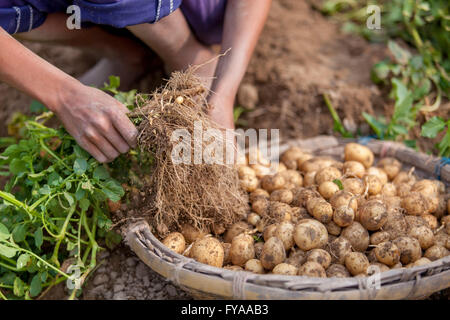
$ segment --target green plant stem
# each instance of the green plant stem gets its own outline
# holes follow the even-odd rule
[[[0,266],[4,267],[5,268],[15,272],[19,272],[20,270],[13,266],[11,266],[2,262],[0,262]]]
[[[0,298],[4,300],[8,300],[1,290],[0,291]]]

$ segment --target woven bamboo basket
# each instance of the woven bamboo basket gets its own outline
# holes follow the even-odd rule
[[[260,275],[242,271],[233,271],[209,266],[178,254],[168,249],[153,235],[147,222],[140,221],[127,228],[126,242],[143,262],[158,273],[190,293],[197,299],[246,299],[253,300],[276,299],[286,300],[291,299],[307,299],[311,300],[338,299],[350,300],[359,299],[421,299],[450,286],[450,255],[426,265],[410,268],[395,269],[369,277],[345,278],[318,278],[298,276],[268,275]],[[395,157],[404,164],[404,168],[414,166],[416,175],[426,178],[439,178],[448,186],[450,182],[450,165],[446,165],[438,158],[419,153],[398,143],[367,139],[357,140],[371,149],[377,157]],[[330,136],[319,136],[311,139],[289,141],[278,148],[281,153],[291,146],[298,146],[315,154],[342,157],[345,144],[356,140],[340,139]]]

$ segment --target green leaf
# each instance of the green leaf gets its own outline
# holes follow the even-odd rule
[[[104,184],[102,190],[105,194],[110,200],[115,202],[120,200],[124,194],[124,191],[122,187],[117,181],[113,180],[109,180]]]
[[[27,231],[27,226],[24,224],[18,224],[20,225],[16,225],[13,230],[12,233],[13,238],[16,243],[24,241],[26,237]]]
[[[54,186],[58,186],[62,183],[63,179],[62,178],[58,173],[54,172],[53,172],[48,176],[48,180],[47,181],[49,185]]]
[[[422,126],[421,135],[424,137],[431,138],[435,138],[439,132],[443,130],[444,129],[446,124],[443,118],[435,116],[430,119]]]
[[[82,211],[87,211],[90,205],[90,201],[88,199],[84,198],[79,201],[79,207],[80,207]]]
[[[371,77],[373,82],[376,83],[380,83],[387,79],[389,75],[390,69],[389,65],[385,62],[382,62],[375,64],[371,71]]]
[[[13,294],[18,297],[22,297],[24,294],[25,288],[25,284],[19,277],[15,277],[14,281],[13,290]]]
[[[407,64],[411,56],[411,54],[406,50],[402,48],[395,42],[389,39],[388,43],[388,47],[391,52],[394,56],[395,60],[399,63],[405,65]]]
[[[43,233],[42,228],[38,228],[35,232],[34,234],[35,242],[36,247],[40,249],[40,248],[43,243]]]
[[[74,199],[68,192],[64,192],[64,196],[67,201],[68,201],[70,207],[71,206],[74,204]]]
[[[8,258],[12,258],[16,255],[17,251],[16,249],[2,244],[0,244],[0,255],[2,255]]]
[[[376,119],[376,118],[369,114],[365,112],[362,113],[362,114],[364,118],[369,125],[375,133],[380,139],[384,139],[387,129],[387,125]]]
[[[105,238],[105,243],[108,248],[112,250],[113,249],[120,243],[122,239],[121,235],[114,231],[108,231]]]
[[[94,169],[93,176],[96,179],[101,180],[105,180],[110,178],[110,176],[108,172],[104,166],[99,166]]]
[[[16,158],[12,160],[9,166],[10,170],[11,173],[15,175],[20,175],[18,174],[23,173],[27,172],[27,164],[25,161]]]
[[[49,185],[45,184],[44,186],[39,189],[39,193],[43,195],[49,195],[51,193],[51,189],[50,189]]]
[[[4,224],[0,223],[0,240],[5,240],[9,238],[11,234],[10,233],[8,229]]]
[[[447,131],[441,142],[439,142],[437,146],[439,150],[439,155],[441,156],[450,157],[450,128],[447,128]]]
[[[16,264],[18,269],[21,269],[27,266],[27,265],[30,261],[31,260],[31,256],[29,254],[25,253],[26,254],[21,254],[17,260],[17,264]]]
[[[42,285],[41,280],[39,274],[38,274],[33,277],[33,278],[30,285],[30,296],[32,297],[36,297],[42,290]]]
[[[88,164],[86,160],[82,158],[77,158],[74,163],[73,167],[74,171],[77,175],[81,175],[85,173],[88,167]]]
[[[81,146],[75,145],[73,148],[75,154],[77,158],[86,159],[86,160],[90,157],[89,153],[80,147]]]

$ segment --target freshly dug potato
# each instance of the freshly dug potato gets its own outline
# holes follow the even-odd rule
[[[402,202],[402,207],[406,210],[407,214],[416,216],[421,215],[428,213],[429,207],[428,208],[427,198],[420,193],[416,192],[410,192],[407,196],[403,197]]]
[[[329,199],[336,193],[340,190],[338,185],[331,181],[326,181],[319,185],[318,191],[325,199]]]
[[[275,221],[281,221],[279,222],[286,221],[290,221],[292,217],[291,214],[291,207],[287,204],[281,202],[271,201],[270,202],[268,213],[269,214],[271,218],[275,219]]]
[[[191,244],[192,243],[199,239],[203,238],[207,233],[207,232],[199,230],[187,223],[181,226],[181,233],[183,236],[187,244]]]
[[[378,262],[374,262],[373,264],[372,262],[366,270],[365,274],[368,276],[370,276],[379,273],[380,273],[391,270],[390,269],[390,268],[384,264]]]
[[[379,160],[377,166],[385,171],[389,179],[389,180],[393,180],[398,174],[401,170],[402,166],[401,162],[394,158],[388,157],[386,157]]]
[[[294,225],[291,223],[286,221],[278,224],[275,230],[273,235],[282,241],[285,250],[287,250],[291,249],[294,245],[295,244],[294,239]]]
[[[419,259],[412,264],[412,267],[420,266],[428,264],[432,262],[432,261],[425,257],[423,257]]]
[[[312,261],[307,261],[299,268],[298,275],[304,276],[315,277],[326,278],[327,276],[325,270],[319,263]]]
[[[297,275],[298,271],[298,268],[290,264],[286,263],[280,263],[273,268],[272,273],[275,274],[286,275],[290,275],[292,276]]]
[[[385,184],[384,184],[381,191],[381,195],[384,197],[395,197],[397,194],[397,187],[392,183],[387,183]]]
[[[322,249],[311,249],[306,255],[306,260],[309,261],[313,261],[318,263],[325,269],[326,269],[330,266],[331,262],[331,255],[326,251]]]
[[[429,227],[430,229],[434,230],[438,228],[438,222],[437,218],[433,215],[429,214],[426,214],[421,216],[421,218],[425,221],[425,225]]]
[[[224,256],[224,250],[222,245],[219,240],[211,237],[206,237],[196,241],[193,245],[190,251],[190,257],[201,263],[207,264],[215,267],[219,267],[219,268],[223,266]]]
[[[275,236],[275,232],[278,226],[278,224],[272,224],[265,227],[263,234],[263,238],[265,242],[272,237]]]
[[[254,244],[255,253],[255,257],[256,259],[260,259],[260,258],[264,244],[264,242],[258,242]]]
[[[261,178],[261,184],[262,188],[269,192],[271,192],[278,189],[283,189],[285,184],[286,184],[286,180],[285,179],[281,173],[278,173],[274,175],[267,175]]]
[[[394,178],[393,182],[396,186],[397,185],[404,183],[408,184],[412,186],[416,181],[417,179],[413,173],[411,172],[402,171],[398,173],[398,175]]]
[[[280,175],[282,175],[286,182],[286,184],[290,184],[294,186],[295,187],[301,187],[303,184],[303,178],[301,174],[297,171],[293,170],[287,170],[280,173]]]
[[[368,230],[372,231],[379,230],[386,223],[388,214],[385,206],[382,201],[376,200],[368,200],[363,206],[358,209],[359,213],[359,220],[362,225]]]
[[[243,220],[232,225],[226,232],[224,236],[224,241],[228,243],[231,243],[234,238],[235,237],[240,234],[251,230],[250,226],[245,222]]]
[[[341,236],[332,241],[329,246],[330,255],[332,259],[332,262],[335,263],[344,264],[346,255],[352,252],[351,247],[351,243],[345,238]]]
[[[348,206],[348,205],[352,208],[354,212],[356,212],[358,205],[357,199],[354,198],[352,194],[344,190],[341,190],[332,196],[330,200],[330,203],[334,209],[344,206]]]
[[[186,242],[182,234],[178,232],[171,232],[167,237],[166,236],[162,242],[163,244],[173,251],[179,254],[181,254],[185,251],[186,247]]]
[[[408,235],[413,238],[416,238],[419,242],[422,249],[425,250],[432,246],[434,243],[434,235],[433,231],[429,228],[426,225],[414,227],[409,231]]]
[[[329,234],[329,235],[338,236],[340,235],[341,231],[342,230],[340,226],[335,223],[334,221],[330,221],[329,223],[325,224],[325,226]]]
[[[388,181],[388,177],[386,173],[384,170],[376,167],[371,167],[367,169],[366,174],[367,175],[372,175],[376,176],[381,183],[383,185],[387,183]]]
[[[441,224],[444,225],[445,231],[449,236],[450,234],[450,215],[446,216],[445,216],[441,218]]]
[[[393,196],[395,197],[383,197],[383,201],[385,204],[389,212],[390,209],[396,209],[401,208],[401,198],[397,196]]]
[[[337,278],[346,278],[351,276],[349,272],[344,265],[340,264],[331,264],[326,271],[326,274],[328,278],[336,277]]]
[[[406,183],[396,184],[397,191],[397,195],[402,198],[408,196],[411,191],[412,186],[409,184]]]
[[[264,268],[262,265],[261,261],[257,259],[249,259],[245,264],[245,265],[244,269],[247,271],[259,274],[263,274],[265,273]]]
[[[310,219],[305,219],[300,221],[297,225],[294,230],[294,240],[298,247],[302,250],[310,250],[316,248],[320,248],[327,244],[328,240],[328,233],[326,228],[323,224],[316,220]]]
[[[391,267],[398,263],[400,259],[400,251],[398,247],[393,243],[391,241],[387,241],[379,244],[373,250],[377,259],[379,262]]]
[[[243,179],[250,176],[252,177],[256,177],[256,173],[255,172],[252,168],[248,166],[243,165],[238,167],[238,173],[239,179]]]
[[[308,153],[305,153],[302,155],[296,160],[297,164],[297,169],[300,169],[302,167],[303,163],[315,157],[313,155]]]
[[[426,225],[426,223],[422,216],[409,216],[407,215],[406,214],[405,219],[407,223],[407,227],[408,233],[412,228],[416,227]]]
[[[275,237],[271,237],[271,238],[267,240],[264,244],[261,254],[260,260],[263,266],[267,270],[271,270],[277,265],[285,261],[286,259],[286,252],[284,248],[283,244],[281,240]]]
[[[292,203],[291,204],[292,206],[301,207],[306,207],[308,201],[312,198],[321,198],[320,194],[316,191],[310,188],[298,188],[293,190],[294,199]]]
[[[448,234],[443,230],[442,230],[436,234],[435,237],[435,245],[442,246],[450,250],[450,235]]]
[[[370,244],[373,245],[377,245],[383,242],[389,241],[390,240],[390,236],[389,232],[383,231],[373,233],[370,237]]]
[[[332,181],[336,179],[338,179],[342,176],[342,172],[338,169],[334,167],[327,167],[317,171],[317,172],[315,176],[315,184],[318,185],[322,184],[324,182],[328,181]]]
[[[257,214],[253,212],[251,212],[247,217],[247,222],[254,226],[256,226],[257,225],[260,220],[261,222],[261,217]]]
[[[252,211],[253,211],[263,217],[267,215],[268,214],[269,204],[270,204],[269,200],[265,198],[260,197],[258,198],[252,202]]]
[[[258,163],[256,164],[251,164],[250,167],[254,172],[256,177],[259,179],[260,179],[265,176],[268,175],[272,174],[271,168]]]
[[[365,273],[370,264],[367,258],[363,253],[359,252],[352,252],[345,256],[345,265],[351,274],[354,276],[364,273]]]
[[[303,185],[306,187],[310,187],[315,185],[315,176],[317,172],[315,171],[309,171],[311,172],[307,172],[304,176]]]
[[[233,265],[244,266],[247,261],[254,258],[255,256],[254,244],[254,240],[252,236],[247,234],[239,234],[238,236],[234,237],[231,243],[230,255]]]
[[[230,251],[231,247],[231,243],[221,242],[224,252],[224,259],[223,264],[226,265],[227,265],[231,263]]]
[[[358,178],[349,178],[342,180],[342,184],[345,191],[349,192],[355,195],[359,195],[363,194],[365,190],[365,186],[363,182]]]
[[[438,219],[442,218],[447,212],[447,202],[445,198],[446,197],[441,195],[437,197],[438,201],[438,205],[437,208],[433,213],[434,216]]]
[[[449,256],[449,251],[444,247],[442,246],[434,245],[426,250],[424,254],[424,257],[428,258],[429,260],[433,261],[446,257],[448,254]]]
[[[285,262],[294,266],[298,268],[300,268],[302,264],[306,261],[306,255],[304,251],[300,250],[291,251],[291,252],[289,256],[286,260]]]
[[[397,246],[400,251],[400,260],[404,265],[415,262],[417,260],[422,256],[422,253],[419,241],[417,239],[409,237],[399,237],[392,242]]]
[[[303,162],[300,167],[300,171],[306,173],[314,171],[318,171],[324,168],[332,166],[334,164],[336,164],[336,160],[333,159],[329,157],[313,157]]]
[[[371,167],[374,161],[374,155],[372,151],[368,148],[362,145],[355,143],[348,143],[345,147],[344,151],[344,155],[345,161],[357,161],[361,163],[367,168]]]
[[[226,265],[228,266],[223,267],[224,269],[234,271],[243,271],[244,269],[242,267],[238,266],[230,265]]]
[[[445,186],[444,182],[437,180],[432,180],[433,183],[435,183],[438,191],[438,194],[443,195],[446,193],[446,184]]]
[[[343,229],[341,236],[347,239],[350,243],[353,249],[357,251],[364,252],[368,248],[370,239],[368,231],[358,222],[354,221],[351,225]]]
[[[302,207],[292,207],[291,212],[292,219],[291,220],[292,223],[297,224],[298,222],[299,221],[303,219],[308,219],[313,218],[308,214],[307,209],[306,209]]]
[[[374,175],[365,175],[364,177],[364,181],[367,186],[368,184],[368,191],[369,195],[377,195],[380,193],[381,193],[383,185],[378,177]]]
[[[343,173],[349,176],[355,176],[359,178],[362,178],[366,172],[366,170],[363,164],[357,161],[345,161],[343,165]]]
[[[340,207],[336,208],[333,214],[333,220],[338,226],[342,227],[346,227],[350,225],[354,220],[355,216],[355,214],[352,208],[348,206],[345,205]]]
[[[438,190],[437,185],[431,180],[425,179],[417,182],[412,186],[411,191],[420,193],[426,197],[436,197],[438,194]]]
[[[307,207],[308,211],[312,216],[318,220],[323,223],[329,223],[331,220],[333,216],[333,209],[330,203],[323,199],[317,198],[311,198],[307,203]]]
[[[240,180],[240,184],[243,189],[248,192],[250,192],[254,191],[258,188],[259,182],[257,177],[255,176],[246,176],[246,177]]]
[[[249,198],[250,202],[254,202],[256,199],[261,197],[264,198],[269,199],[270,195],[266,190],[262,189],[257,189],[250,193],[250,194]]]
[[[296,160],[303,156],[304,154],[304,150],[303,152],[300,148],[293,146],[295,147],[291,147],[284,152],[282,154],[280,158],[281,162],[286,163],[284,164],[289,163],[293,161],[296,163]]]
[[[275,201],[282,202],[288,204],[290,204],[293,200],[293,194],[290,190],[286,189],[280,189],[272,192],[270,196],[270,201]]]

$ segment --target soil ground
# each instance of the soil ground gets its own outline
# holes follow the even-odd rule
[[[362,120],[362,112],[383,114],[388,113],[393,103],[386,98],[386,94],[370,81],[370,70],[372,65],[388,56],[386,48],[383,44],[370,44],[360,37],[341,34],[338,25],[325,18],[305,1],[291,0],[279,0],[273,2],[270,16],[249,67],[241,88],[238,104],[247,107],[257,106],[240,117],[240,124],[245,127],[258,128],[279,128],[282,138],[303,138],[324,134],[332,134],[333,122],[323,100],[322,93],[328,93],[334,106],[348,130],[354,131],[358,128],[362,134],[369,134],[369,128]],[[170,284],[139,261],[129,249],[123,245],[113,251],[103,255],[104,262],[90,279],[80,299],[190,299],[187,294]],[[72,75],[79,76],[95,63],[95,59],[73,48],[55,47],[37,44],[25,43],[32,50],[58,67]],[[14,112],[28,113],[31,99],[23,94],[0,83],[0,123],[5,124]],[[161,67],[151,71],[134,86],[141,92],[149,92],[162,82],[163,74]],[[47,299],[63,298],[65,294],[63,286],[46,295]],[[257,98],[248,99],[244,94],[249,90],[257,93]],[[0,136],[6,135],[6,125],[1,125]]]

